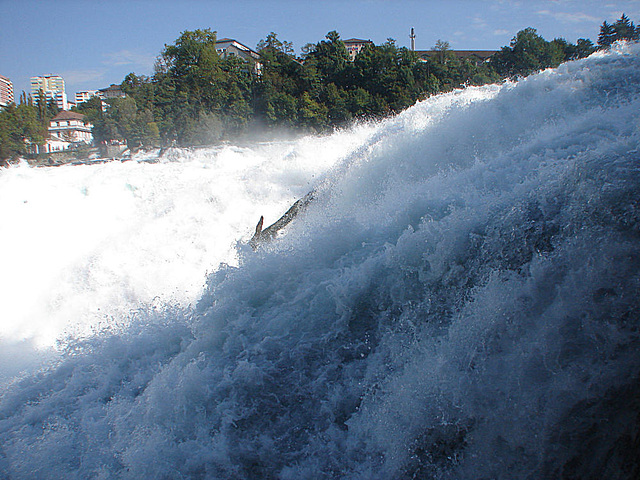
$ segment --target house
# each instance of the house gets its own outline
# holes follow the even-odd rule
[[[97,96],[103,100],[115,98],[122,98],[126,97],[125,93],[122,90],[119,85],[115,84],[111,84],[110,86],[102,89],[100,89],[96,92],[96,96]]]
[[[49,138],[45,146],[45,152],[50,153],[69,149],[72,145],[83,144],[91,144],[93,140],[92,132],[92,125],[86,121],[85,116],[79,113],[68,111],[62,111],[50,121],[49,132]]]
[[[365,46],[374,44],[371,40],[366,40],[354,38],[350,38],[352,39],[344,40],[343,42],[350,57],[350,60],[353,61],[357,55]]]
[[[253,73],[259,75],[261,74],[262,65],[260,62],[260,55],[249,47],[233,39],[225,38],[216,41],[216,51],[221,58],[236,57],[248,63],[253,66]]]

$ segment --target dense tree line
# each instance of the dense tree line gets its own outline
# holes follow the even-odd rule
[[[0,164],[6,159],[26,156],[28,144],[43,145],[47,140],[49,122],[59,111],[54,100],[46,101],[44,94],[41,90],[35,104],[32,98],[23,93],[20,98],[18,106],[13,102],[0,111]]]
[[[548,41],[538,35],[535,29],[527,28],[517,33],[508,47],[504,47],[491,58],[491,64],[499,75],[503,77],[510,77],[525,76],[543,69],[556,67],[565,61],[586,57],[595,51],[593,43],[587,39],[579,39],[576,45],[572,44],[561,38]]]
[[[488,62],[475,62],[458,58],[450,51],[448,43],[439,41],[433,49],[436,54],[420,59],[415,52],[397,46],[391,38],[382,45],[368,45],[351,61],[339,34],[333,30],[320,42],[304,46],[302,57],[294,57],[292,44],[271,33],[258,44],[260,75],[253,71],[252,65],[232,56],[223,58],[216,52],[216,33],[209,29],[183,32],[174,43],[165,47],[159,56],[152,77],[128,74],[120,86],[127,97],[107,100],[106,109],[100,99],[94,98],[76,107],[94,124],[94,137],[97,142],[113,140],[125,141],[130,148],[161,146],[209,144],[240,135],[283,128],[306,132],[321,132],[361,119],[379,118],[398,112],[431,95],[468,85],[480,85],[529,74],[571,60],[587,56],[599,48],[607,48],[618,39],[638,41],[640,30],[624,15],[614,23],[603,22],[596,47],[589,39],[579,39],[575,45],[561,38],[546,42],[532,27],[522,30]],[[48,120],[57,112],[40,97],[35,102],[23,95],[19,105],[11,105],[0,112],[0,159],[26,155],[26,143],[43,144],[46,140]]]

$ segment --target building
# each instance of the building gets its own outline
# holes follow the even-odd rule
[[[64,81],[62,77],[55,75],[47,75],[43,76],[39,76],[31,77],[31,93],[34,103],[38,101],[40,90],[44,93],[46,102],[48,102],[53,99],[56,103],[57,107],[62,110],[67,110],[70,108],[68,104]]]
[[[93,97],[97,96],[97,91],[89,90],[91,91],[82,91],[76,92],[75,97],[75,101],[76,105],[78,105],[87,101]]]
[[[5,77],[0,75],[0,107],[5,107],[11,103],[15,102],[14,97],[13,84],[9,79]]]
[[[97,96],[104,100],[115,98],[122,98],[126,97],[125,93],[124,93],[119,85],[115,84],[111,84],[110,86],[102,89],[100,89],[96,92],[96,96]]]
[[[262,64],[260,62],[260,55],[249,47],[233,39],[225,38],[216,41],[216,51],[221,58],[236,57],[252,65],[254,74],[261,75]]]
[[[44,76],[39,76],[31,77],[31,91],[32,95],[37,95],[40,89],[46,93],[49,92],[65,92],[65,84],[63,78],[59,76],[55,75],[46,75]]]
[[[71,146],[83,143],[90,144],[93,142],[92,129],[92,125],[86,121],[85,116],[76,112],[62,111],[50,121],[49,132],[49,138],[45,146],[45,153],[68,150]]]
[[[342,42],[344,43],[348,53],[351,61],[354,61],[356,57],[365,46],[374,44],[371,40],[365,40],[361,39],[351,38]]]

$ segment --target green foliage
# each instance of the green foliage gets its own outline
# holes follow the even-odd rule
[[[283,53],[287,55],[293,55],[294,51],[292,43],[287,41],[281,42],[277,37],[277,33],[271,32],[266,38],[258,43],[258,50],[261,54],[261,56],[270,52],[278,52]]]
[[[575,50],[575,55],[570,59],[582,58],[586,57],[590,55],[595,52],[596,48],[592,42],[592,41],[588,39],[580,38],[577,42]]]
[[[451,51],[449,42],[438,39],[432,50],[438,53],[437,54],[436,57],[439,62],[443,64],[452,59]]]
[[[491,58],[491,64],[501,76],[508,77],[525,76],[543,69],[557,66],[566,59],[569,44],[563,38],[548,42],[538,35],[534,28],[527,28],[517,33],[508,47],[504,47]]]
[[[556,38],[551,43],[555,45],[563,54],[563,61],[568,61],[586,57],[595,51],[595,47],[591,41],[587,39],[578,39],[577,44],[573,45],[562,38]]]
[[[49,123],[50,117],[46,108],[41,109],[27,102],[17,106],[13,103],[0,111],[0,160],[6,160],[15,158],[28,156],[30,145],[44,145],[48,134],[47,128]]]
[[[632,41],[636,41],[640,40],[640,26],[636,27],[630,19],[623,13],[622,16],[614,24],[610,24],[606,21],[601,25],[597,43],[598,43],[599,48],[608,48],[616,41],[621,40]]]
[[[314,70],[318,76],[321,83],[326,84],[333,83],[339,85],[345,78],[345,72],[349,63],[349,57],[346,48],[339,35],[336,31],[331,31],[326,35],[326,39],[318,43],[305,59],[305,65]]]

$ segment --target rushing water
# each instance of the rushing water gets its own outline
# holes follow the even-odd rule
[[[0,402],[0,475],[13,479],[270,478],[412,479],[635,478],[640,472],[640,267],[640,46],[623,46],[514,83],[470,89],[434,97],[387,121],[361,126],[326,137],[246,146],[174,151],[153,164],[142,160],[52,168],[11,167],[0,172],[1,283],[0,314],[2,396]],[[313,188],[316,200],[275,241],[253,250],[246,245],[261,214],[269,224]]]

